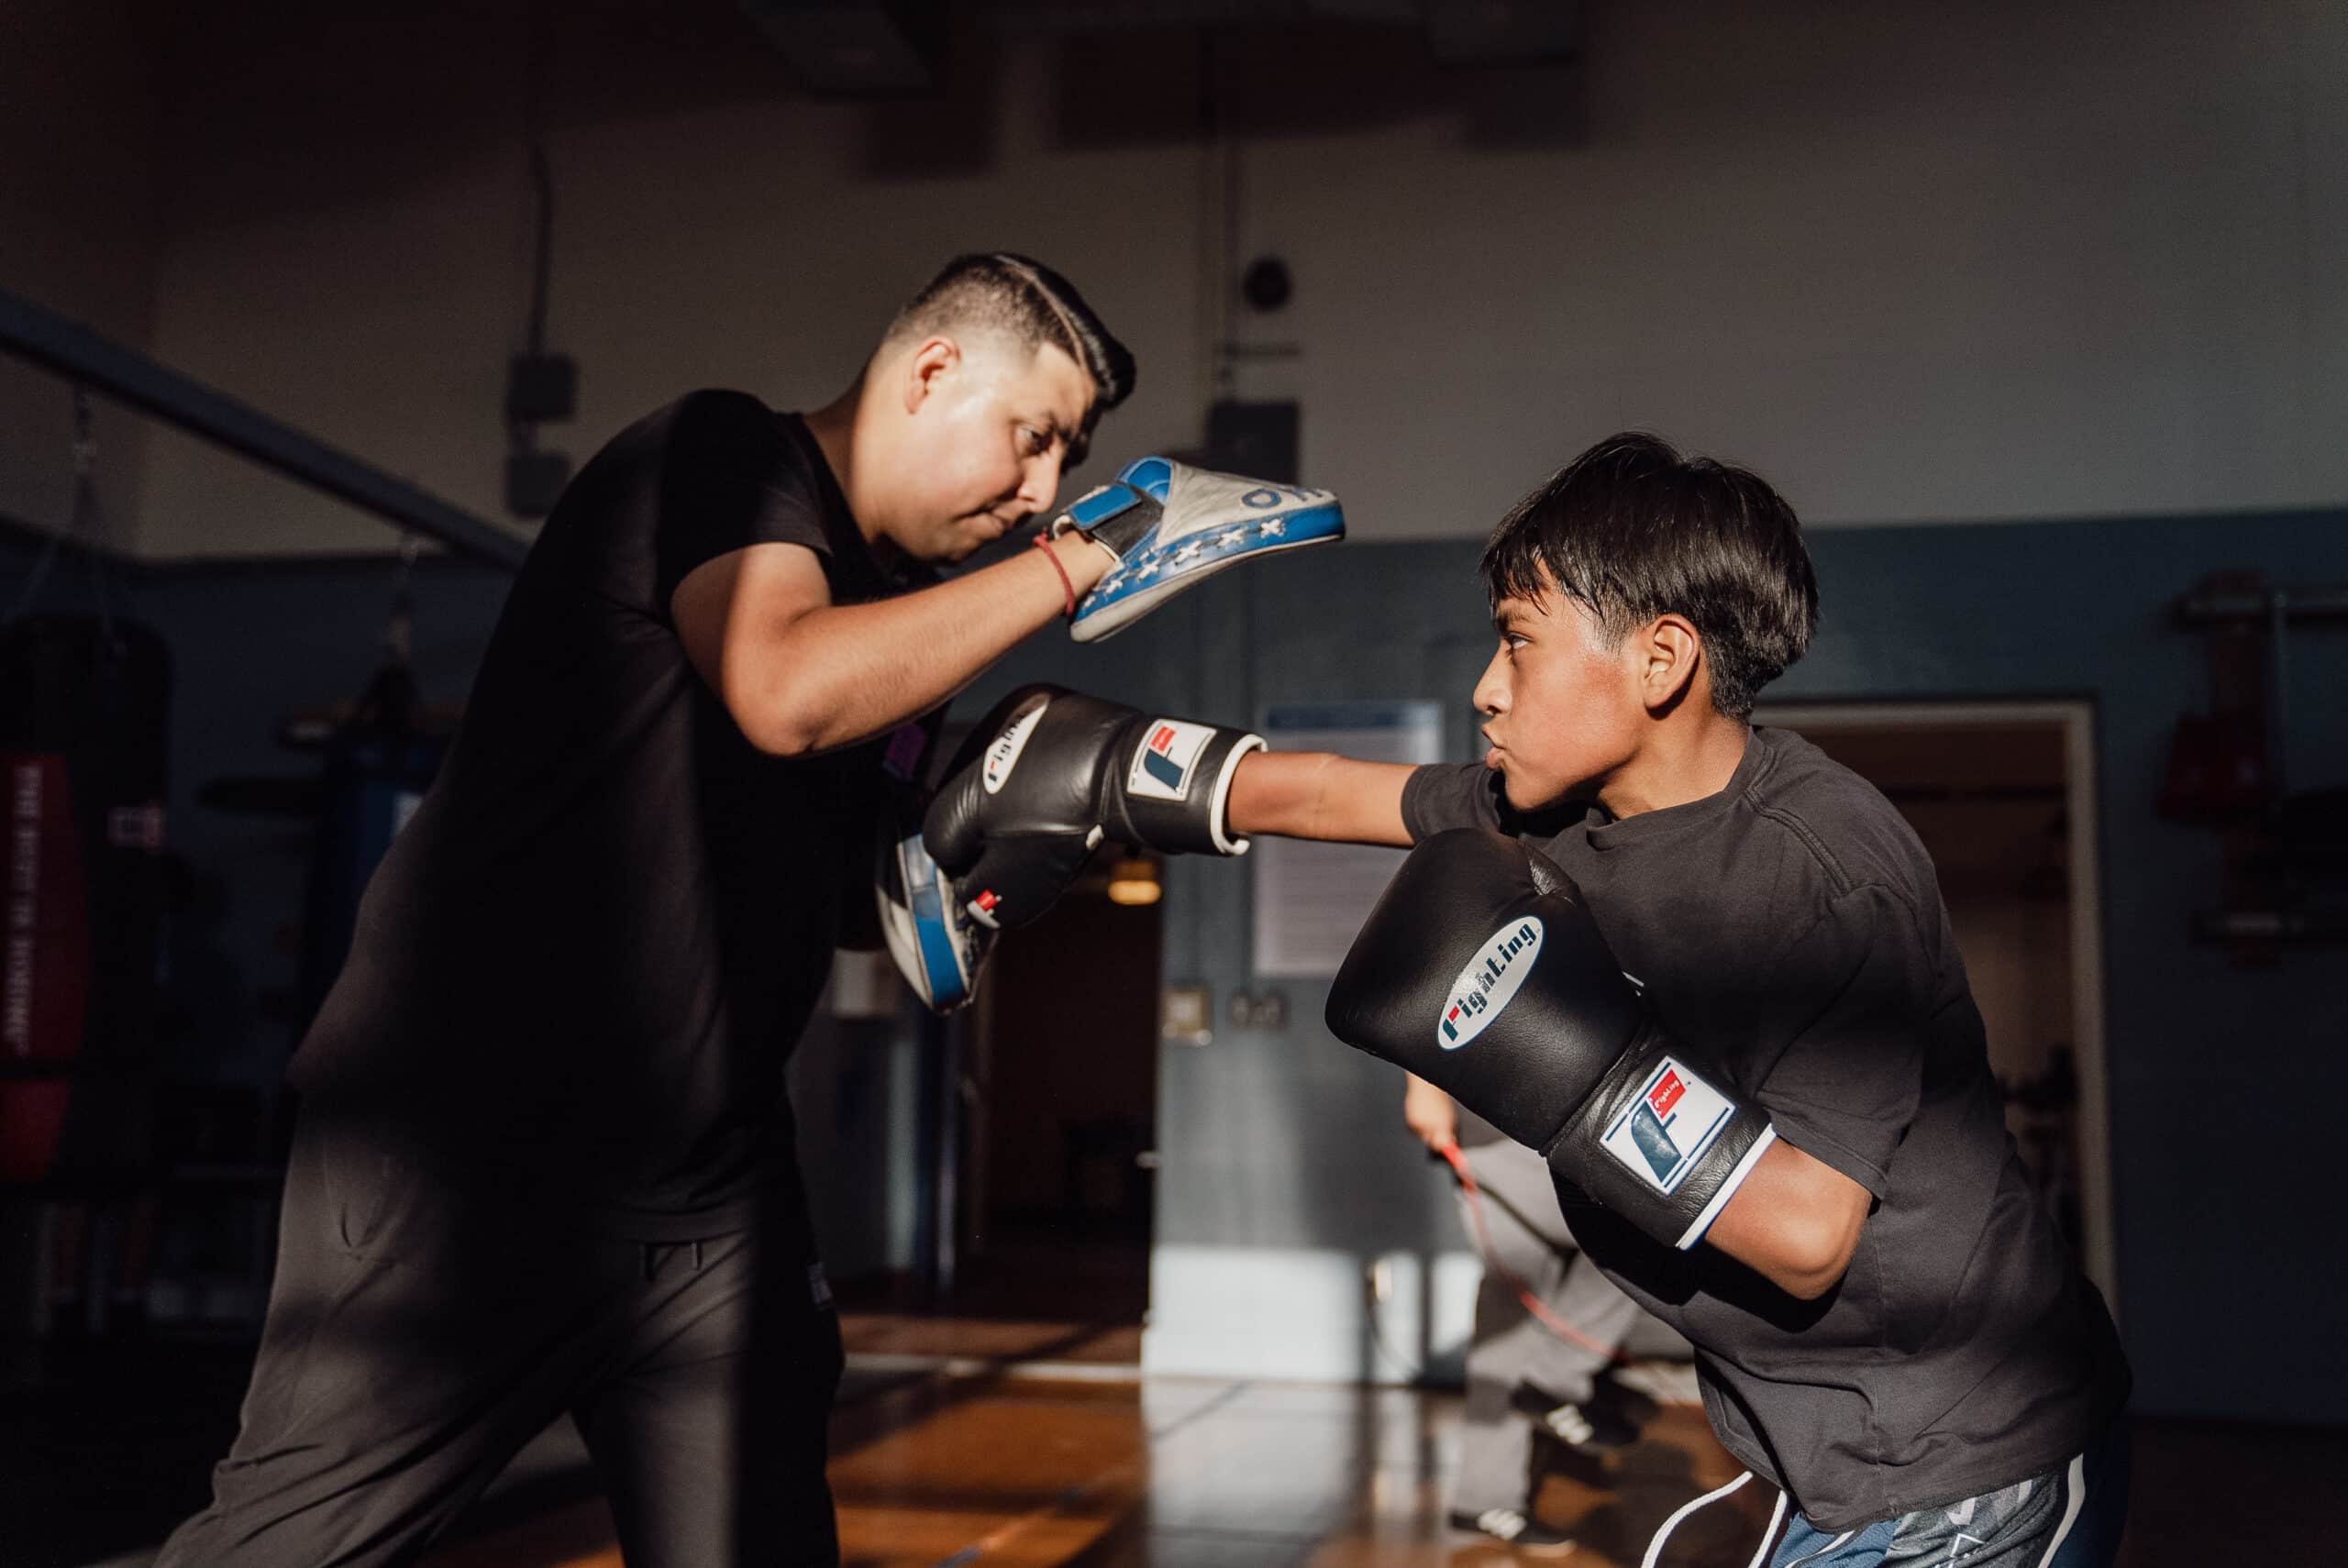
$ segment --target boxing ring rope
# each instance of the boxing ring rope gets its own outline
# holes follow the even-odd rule
[[[414,485],[28,300],[0,289],[0,348],[288,477],[305,482],[387,523],[438,542],[455,552],[509,569],[517,569],[527,552],[528,542]]]

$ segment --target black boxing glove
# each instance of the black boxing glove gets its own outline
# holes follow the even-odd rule
[[[1159,716],[1053,686],[1024,687],[997,706],[972,734],[925,815],[923,839],[938,869],[952,878],[958,897],[970,917],[991,927],[1013,927],[1037,917],[1055,901],[1104,836],[1166,853],[1244,854],[1249,842],[1229,832],[1227,803],[1232,776],[1241,756],[1264,745],[1260,737],[1234,729]]]
[[[1656,1239],[1685,1250],[1700,1240],[1777,1136],[1766,1115],[1665,1034],[1613,957],[1570,878],[1549,859],[1502,833],[1466,828],[1434,834],[1412,850],[1354,941],[1329,995],[1325,1021],[1339,1039],[1407,1068],[1518,1141],[1541,1152],[1555,1172]]]

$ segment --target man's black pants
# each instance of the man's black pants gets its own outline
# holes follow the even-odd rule
[[[411,1562],[547,1425],[567,1414],[577,1424],[605,1489],[629,1568],[834,1565],[839,1553],[825,1468],[827,1417],[841,1369],[840,1341],[796,1190],[781,1191],[749,1228],[682,1244],[648,1244],[549,1223],[548,1208],[435,1175],[371,1134],[307,1116],[297,1133],[283,1203],[278,1264],[263,1337],[233,1451],[214,1473],[214,1503],[171,1537],[157,1568],[220,1563],[292,1568]]]

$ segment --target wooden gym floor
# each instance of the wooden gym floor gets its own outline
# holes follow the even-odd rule
[[[1396,1568],[1508,1561],[1506,1551],[1444,1529],[1445,1497],[1456,1459],[1456,1395],[1335,1386],[1134,1377],[1135,1332],[1043,1323],[959,1322],[866,1316],[848,1319],[849,1340],[866,1376],[897,1368],[899,1381],[845,1405],[836,1421],[832,1474],[847,1568]],[[2325,1498],[2348,1451],[2348,1434],[2139,1422],[2131,1538],[2121,1568],[2348,1561]],[[1545,1481],[1539,1511],[1578,1539],[1571,1562],[1585,1568],[1634,1568],[1651,1531],[1674,1507],[1738,1473],[1692,1404],[1671,1404],[1622,1455]],[[601,1501],[573,1498],[440,1550],[433,1568],[620,1568]],[[1688,1519],[1673,1536],[1666,1568],[1742,1568],[1757,1542],[1774,1495],[1759,1483]],[[2257,1495],[2258,1508],[2223,1504]]]
[[[846,1406],[836,1419],[832,1474],[847,1568],[1036,1568],[1071,1563],[1094,1568],[1365,1568],[1507,1555],[1444,1531],[1445,1496],[1456,1457],[1456,1396],[1407,1390],[1208,1379],[1140,1379],[1133,1375],[1134,1331],[1089,1331],[1047,1324],[849,1319],[858,1365],[905,1368],[902,1383]],[[1667,1406],[1643,1442],[1603,1467],[1548,1479],[1541,1500],[1545,1517],[1573,1524],[1582,1543],[1572,1561],[1596,1568],[1635,1566],[1648,1533],[1673,1507],[1738,1473],[1691,1405]],[[433,1568],[621,1568],[601,1501],[575,1500],[441,1550]],[[1755,1487],[1684,1524],[1667,1561],[1685,1568],[1742,1568],[1757,1539],[1773,1495]],[[1050,1361],[1009,1363],[1032,1345]]]
[[[1042,1320],[939,1319],[860,1311],[843,1319],[853,1359],[835,1421],[833,1476],[848,1568],[1332,1568],[1503,1563],[1506,1552],[1444,1530],[1445,1498],[1456,1458],[1456,1395],[1407,1389],[1137,1377],[1138,1330]],[[250,1351],[206,1359],[184,1345],[138,1360],[108,1351],[132,1375],[105,1382],[85,1373],[0,1421],[0,1568],[144,1568],[163,1533],[204,1501],[207,1466],[227,1444]],[[2336,1479],[2348,1465],[2348,1431],[2142,1419],[2134,1422],[2135,1480],[2123,1568],[2231,1568],[2233,1563],[2348,1563]],[[1541,1512],[1578,1536],[1579,1568],[1630,1568],[1667,1511],[1735,1473],[1692,1405],[1667,1405],[1636,1446],[1604,1463],[1549,1478]],[[435,1568],[620,1568],[606,1514],[573,1436],[559,1426],[429,1559]],[[1674,1535],[1665,1568],[1736,1568],[1748,1559],[1772,1497],[1759,1484],[1695,1516]]]

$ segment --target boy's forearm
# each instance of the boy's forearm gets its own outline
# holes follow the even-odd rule
[[[1265,751],[1244,757],[1234,775],[1229,801],[1229,824],[1235,833],[1408,847],[1412,841],[1401,813],[1402,789],[1413,768],[1410,765],[1367,762],[1329,753]]]
[[[1849,1266],[1871,1199],[1865,1187],[1780,1139],[1769,1145],[1703,1238],[1799,1299],[1814,1299],[1831,1290]]]

